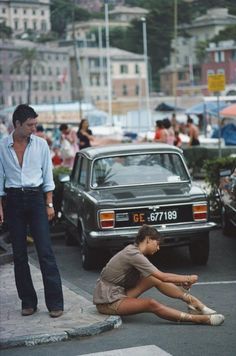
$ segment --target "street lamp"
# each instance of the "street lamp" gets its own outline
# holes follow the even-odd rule
[[[111,77],[111,73],[110,54],[109,33],[109,24],[108,5],[108,1],[110,0],[104,0],[105,2],[105,29],[106,45],[106,49],[107,69],[107,76],[108,96],[108,112],[109,118],[113,125],[112,114],[112,94]]]
[[[148,118],[148,122],[150,129],[151,127],[151,121],[150,110],[149,91],[149,76],[148,63],[147,44],[147,35],[146,22],[146,18],[144,17],[141,18],[142,23],[143,41],[143,53],[145,62],[146,74],[145,88],[146,98],[146,107]]]
[[[177,29],[178,17],[178,13],[177,0],[174,0],[174,67],[173,86],[174,104],[174,111],[176,114],[177,102]]]

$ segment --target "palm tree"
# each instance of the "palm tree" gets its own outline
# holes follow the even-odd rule
[[[22,48],[19,55],[14,62],[14,66],[19,67],[25,68],[26,72],[28,76],[28,80],[27,97],[27,103],[30,104],[31,98],[31,90],[32,84],[33,68],[34,64],[39,61],[38,53],[36,48]]]

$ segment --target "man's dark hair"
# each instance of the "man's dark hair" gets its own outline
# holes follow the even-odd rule
[[[30,118],[34,118],[38,117],[38,115],[34,110],[33,108],[26,104],[21,104],[17,106],[13,114],[12,120],[14,128],[15,126],[16,128],[16,121],[19,121],[21,125],[28,119]]]
[[[162,241],[160,240],[162,239],[160,234],[155,228],[148,225],[144,224],[139,230],[135,240],[135,243],[138,244],[143,241],[144,241],[146,236],[147,236],[152,240]]]
[[[187,123],[193,124],[191,123],[193,123],[193,119],[189,116],[187,116]]]
[[[68,129],[68,125],[66,124],[61,124],[59,128],[60,131],[67,130]]]

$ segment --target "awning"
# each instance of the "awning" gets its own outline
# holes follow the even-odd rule
[[[236,119],[236,104],[233,104],[229,106],[220,111],[220,115],[226,117],[235,117]]]
[[[177,107],[175,108],[174,106],[167,104],[164,102],[160,103],[155,109],[155,111],[169,112],[174,111],[182,111],[183,109]]]
[[[186,110],[185,114],[191,114],[200,115],[205,113],[215,116],[219,115],[218,114],[218,103],[216,102],[203,102],[193,106]],[[225,102],[221,101],[219,103],[219,109],[220,111],[227,107],[229,105]]]

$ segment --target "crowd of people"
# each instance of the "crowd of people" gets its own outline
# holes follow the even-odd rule
[[[85,148],[90,147],[93,140],[93,136],[92,132],[89,128],[89,124],[87,119],[82,119],[80,123],[77,131],[70,127],[64,123],[60,125],[59,130],[59,137],[54,140],[47,135],[44,130],[42,125],[38,125],[37,128],[36,135],[45,139],[50,147],[52,158],[52,162],[54,167],[64,166],[65,167],[72,168],[75,156],[78,151]]]
[[[71,127],[67,123],[62,123],[56,130],[58,135],[49,136],[46,132],[42,124],[38,125],[35,134],[40,137],[46,140],[51,152],[52,162],[54,167],[64,166],[65,167],[72,168],[75,155],[79,150],[89,147],[95,143],[95,139],[92,132],[89,127],[88,119],[82,118],[80,122],[77,130]],[[189,138],[189,146],[195,146],[200,144],[199,139],[199,128],[194,124],[193,119],[188,115],[186,119],[186,123],[178,123],[175,112],[170,119],[166,117],[162,120],[157,120],[153,141],[156,142],[165,143],[179,147],[182,147],[182,142],[180,134],[188,134]],[[0,140],[9,134],[7,127],[4,121],[0,121]]]
[[[189,137],[189,141],[188,146],[195,146],[200,145],[199,136],[199,129],[194,123],[192,118],[188,114],[186,124],[179,124],[177,121],[175,112],[174,114],[173,112],[171,120],[167,117],[161,120],[156,120],[156,126],[154,138],[154,142],[166,143],[172,145],[174,145],[178,147],[182,147],[182,142],[180,134],[185,134],[187,133]]]

